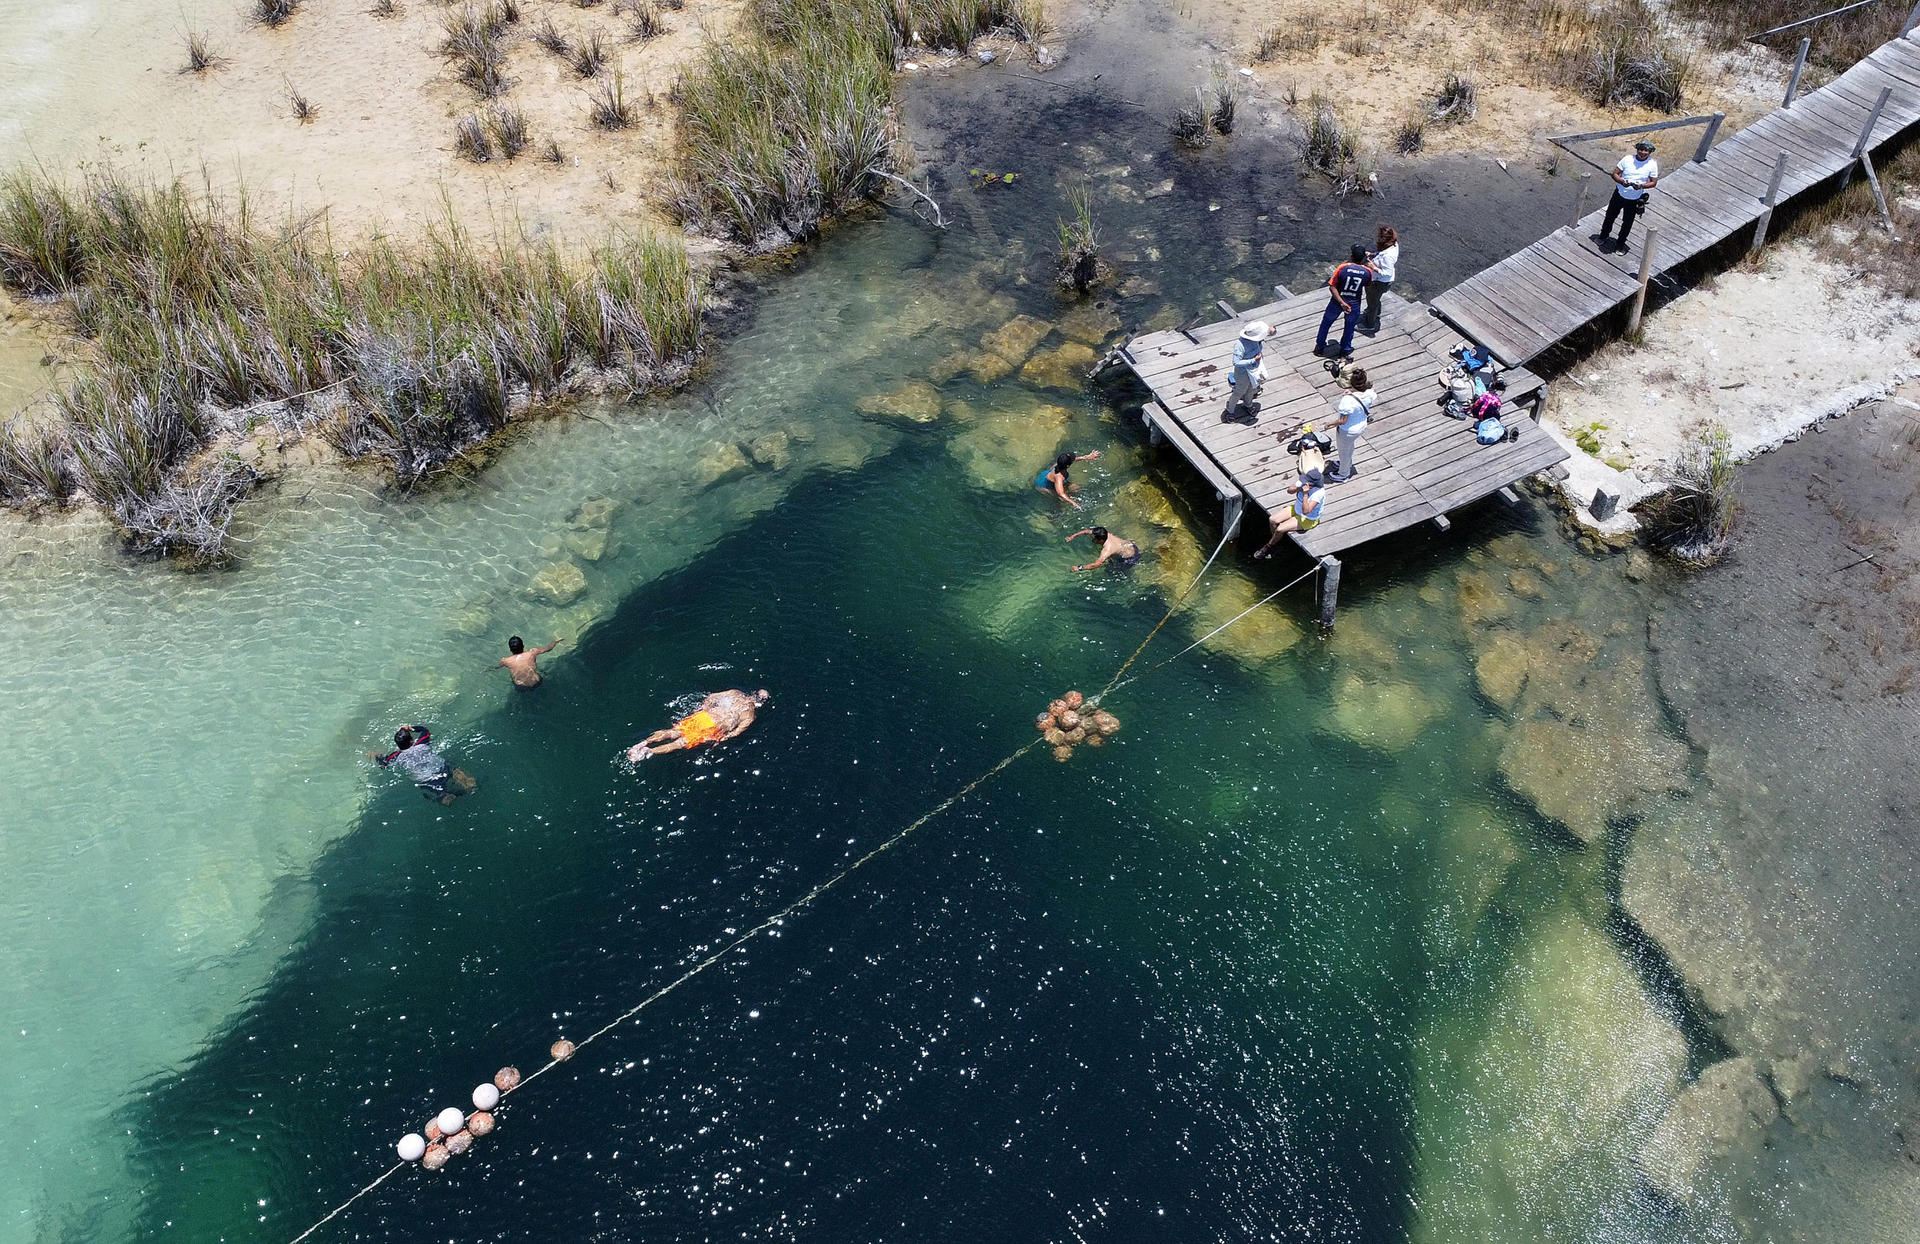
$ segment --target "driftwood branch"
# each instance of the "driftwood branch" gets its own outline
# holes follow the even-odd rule
[[[908,180],[878,168],[869,168],[868,172],[875,176],[888,180],[904,187],[933,209],[934,217],[932,223],[940,229],[948,228],[941,207],[932,197]]]

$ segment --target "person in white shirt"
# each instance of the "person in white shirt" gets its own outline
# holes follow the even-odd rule
[[[1627,249],[1628,237],[1635,222],[1646,207],[1650,191],[1658,184],[1659,168],[1654,156],[1654,144],[1643,140],[1636,144],[1632,155],[1621,158],[1612,175],[1616,187],[1605,211],[1601,233],[1598,239],[1603,248]],[[1611,237],[1616,218],[1623,218],[1617,243]]]
[[[1364,368],[1354,367],[1346,372],[1345,379],[1351,391],[1339,400],[1336,407],[1335,436],[1338,461],[1330,465],[1325,479],[1329,483],[1343,483],[1358,475],[1355,459],[1358,439],[1364,432],[1378,399]]]
[[[1394,282],[1399,251],[1398,234],[1392,226],[1382,223],[1377,228],[1376,247],[1370,256],[1369,263],[1374,275],[1365,290],[1366,308],[1361,329],[1365,334],[1376,334],[1381,328],[1382,296]]]

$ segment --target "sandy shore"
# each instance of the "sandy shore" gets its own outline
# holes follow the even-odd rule
[[[1861,272],[1805,240],[1769,248],[1757,265],[1724,273],[1647,316],[1643,346],[1616,340],[1568,372],[1553,386],[1546,424],[1575,455],[1564,493],[1582,518],[1597,487],[1622,496],[1622,512],[1606,529],[1624,533],[1635,525],[1625,508],[1661,489],[1663,473],[1691,427],[1711,421],[1727,428],[1735,455],[1744,460],[1796,438],[1810,427],[1892,393],[1920,373],[1920,302],[1863,290]],[[1598,452],[1588,455],[1575,441],[1584,434]]]
[[[273,215],[326,210],[334,230],[348,235],[416,222],[449,206],[463,222],[480,225],[518,213],[533,228],[589,233],[647,218],[673,130],[663,94],[709,30],[724,36],[740,10],[739,0],[693,0],[665,15],[669,32],[644,44],[629,41],[627,19],[610,4],[584,8],[554,0],[523,0],[521,20],[505,31],[511,87],[500,100],[525,111],[534,146],[516,160],[477,165],[455,155],[454,123],[484,105],[438,54],[452,5],[416,0],[385,19],[357,0],[309,0],[278,30],[252,24],[239,4],[192,0],[183,8],[134,0],[95,0],[50,8],[24,0],[0,1],[0,141],[15,158],[37,161],[56,172],[98,161],[162,176],[206,174],[217,191],[244,181],[256,205]],[[548,17],[569,37],[598,32],[639,110],[639,123],[622,133],[596,130],[587,117],[588,82],[530,37]],[[204,33],[223,62],[202,74],[182,73],[187,30]],[[289,115],[288,87],[312,99],[319,112],[305,125]],[[559,142],[565,161],[551,164],[536,154],[550,140]]]

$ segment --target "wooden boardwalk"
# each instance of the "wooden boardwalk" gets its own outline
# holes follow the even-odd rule
[[[1432,299],[1433,309],[1508,365],[1523,365],[1580,328],[1636,295],[1642,250],[1650,225],[1660,233],[1652,271],[1662,272],[1755,225],[1766,208],[1766,195],[1780,155],[1787,157],[1777,197],[1782,202],[1838,174],[1856,161],[1856,149],[1883,88],[1889,92],[1865,145],[1868,152],[1920,121],[1920,33],[1888,42],[1828,84],[1771,113],[1713,147],[1705,161],[1664,162],[1661,179],[1625,253],[1602,252],[1595,243],[1604,210],[1595,211]]]
[[[1297,478],[1296,457],[1285,449],[1308,421],[1330,435],[1335,403],[1345,391],[1311,351],[1326,298],[1317,295],[1286,298],[1190,332],[1164,331],[1133,339],[1122,351],[1122,359],[1154,395],[1145,415],[1156,439],[1170,440],[1213,486],[1234,526],[1244,497],[1270,513],[1286,507]],[[1379,399],[1356,454],[1359,478],[1328,487],[1323,522],[1294,541],[1318,559],[1395,531],[1430,520],[1444,527],[1447,512],[1563,461],[1568,455],[1519,409],[1531,402],[1536,418],[1546,385],[1521,368],[1506,371],[1508,423],[1523,430],[1519,441],[1482,447],[1467,423],[1442,414],[1438,377],[1458,336],[1423,307],[1387,294],[1380,333],[1355,338],[1354,362],[1366,368]],[[1262,318],[1280,331],[1264,348],[1268,379],[1261,392],[1259,421],[1251,426],[1222,420],[1230,390],[1233,343],[1244,321]]]

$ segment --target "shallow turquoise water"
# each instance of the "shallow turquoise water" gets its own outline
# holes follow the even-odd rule
[[[0,623],[29,657],[0,672],[13,768],[0,831],[8,871],[0,996],[15,1073],[0,1092],[0,1234],[12,1238],[288,1238],[386,1163],[392,1139],[507,1061],[531,1068],[551,1039],[596,1028],[723,937],[819,881],[1031,737],[1033,713],[1069,685],[1091,690],[1134,648],[1213,546],[1211,506],[1193,512],[1115,408],[1034,375],[950,381],[928,426],[863,419],[854,403],[921,375],[1020,312],[1067,324],[1045,283],[1054,193],[1036,172],[1032,198],[983,200],[946,234],[895,219],[856,224],[747,298],[751,312],[694,391],[636,412],[604,405],[527,432],[472,481],[397,500],[350,473],[301,475],[251,509],[241,565],[197,578],[121,561],[83,530],[7,527]],[[1060,765],[1038,751],[728,967],[711,972],[512,1103],[499,1136],[437,1180],[410,1171],[356,1207],[333,1237],[670,1238],[1672,1239],[1715,1230],[1653,1209],[1630,1160],[1693,1057],[1676,1007],[1610,932],[1604,862],[1534,814],[1499,775],[1507,724],[1477,689],[1472,665],[1489,583],[1514,629],[1576,616],[1616,664],[1644,673],[1647,590],[1567,545],[1541,510],[1493,506],[1351,564],[1340,628],[1323,642],[1297,593],[1115,698],[1121,737]],[[1131,325],[1306,272],[1362,218],[1300,194],[1278,164],[1191,166],[1175,196],[1144,203],[1113,149],[1061,154],[1062,171],[1095,179],[1137,284],[1111,305]],[[625,770],[613,757],[690,692],[765,684],[775,706],[739,744]],[[1029,486],[1062,443],[1107,455],[1076,470],[1096,517],[1151,549],[1134,575],[1073,577],[1061,538],[1082,524]],[[483,790],[448,810],[399,789],[360,758],[400,721],[426,720]],[[1170,656],[1298,571],[1257,566],[1232,549],[1152,650]],[[489,665],[509,632],[567,639],[538,694],[516,695]],[[587,589],[562,608],[528,599],[532,576],[559,558],[580,566]],[[569,520],[592,498],[617,501],[605,548]],[[1424,262],[1430,285],[1477,262],[1466,244]],[[1448,190],[1413,184],[1407,218],[1438,213]],[[1298,245],[1299,259],[1264,263],[1248,238]],[[1657,714],[1624,727],[1664,736]]]

